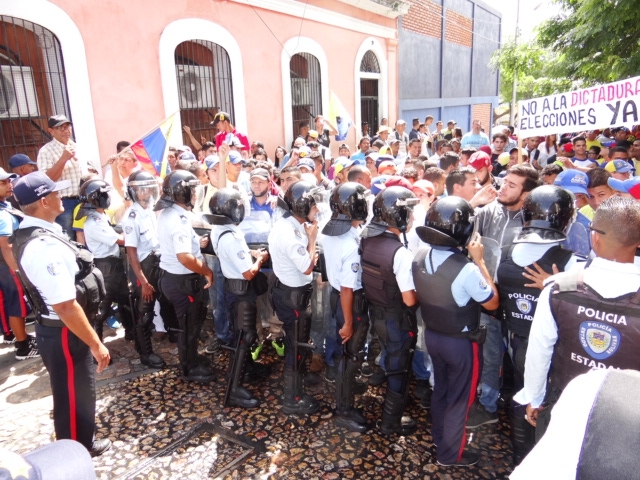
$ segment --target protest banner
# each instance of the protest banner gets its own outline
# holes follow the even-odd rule
[[[565,132],[578,132],[588,130],[609,128],[619,126],[631,127],[639,123],[640,95],[640,76],[611,83],[578,90],[519,102],[517,126],[519,130],[519,137],[525,138]]]

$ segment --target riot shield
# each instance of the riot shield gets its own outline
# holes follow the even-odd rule
[[[499,244],[496,240],[489,238],[481,237],[481,242],[484,248],[484,252],[483,256],[486,267],[488,271],[492,278],[496,281],[497,274],[497,270],[500,263],[502,250]]]
[[[562,246],[578,255],[587,258],[590,254],[591,250],[590,235],[589,229],[579,222],[573,222],[567,234],[567,239],[563,242]]]

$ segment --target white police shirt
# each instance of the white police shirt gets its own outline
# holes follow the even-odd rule
[[[471,299],[479,303],[485,303],[493,297],[493,290],[488,284],[477,265],[471,262],[464,266],[452,283],[451,288],[452,295],[456,303],[460,307],[466,306]],[[428,253],[425,259],[425,267],[428,274],[434,274],[431,263],[436,271],[451,255],[458,254],[449,249],[440,249],[429,247],[425,247],[432,249],[431,260]]]
[[[46,236],[42,236],[29,242],[24,249],[20,264],[27,277],[38,290],[49,311],[45,318],[59,320],[58,316],[51,306],[70,300],[76,299],[75,276],[79,270],[75,254],[71,248],[57,239]],[[56,223],[50,223],[35,217],[25,216],[19,228],[39,227],[48,230],[65,239],[62,227]]]
[[[279,219],[270,232],[268,239],[269,249],[274,273],[280,282],[290,287],[298,287],[310,284],[313,277],[312,273],[304,274],[311,264],[311,259],[307,250],[308,240],[304,226],[293,216]]]
[[[515,244],[511,256],[514,263],[519,266],[522,267],[528,266],[541,259],[545,255],[548,250],[557,245],[559,245],[563,242],[556,242],[540,244],[534,243],[523,242]],[[572,255],[565,266],[563,271],[567,271],[573,268],[578,264],[585,261],[576,255]]]
[[[87,247],[97,259],[111,257],[120,257],[119,247],[117,243],[119,236],[109,223],[107,214],[94,211],[88,215],[84,225],[84,234]]]
[[[161,259],[160,266],[163,270],[173,274],[189,274],[194,273],[183,265],[176,256],[181,253],[186,253],[191,254],[199,260],[204,260],[200,250],[199,237],[193,229],[191,221],[192,217],[191,212],[173,203],[171,206],[163,209],[158,218],[158,236],[160,244]]]
[[[160,245],[157,230],[157,220],[156,215],[151,207],[146,209],[136,202],[127,211],[124,216],[122,221],[122,225],[124,236],[125,246],[136,248],[138,260],[141,262],[147,258],[152,252],[160,253]]]
[[[253,263],[250,250],[246,243],[244,234],[236,225],[214,225],[211,230],[210,237],[214,251],[219,259],[222,272],[225,278],[230,279],[244,279],[242,274],[251,269]],[[222,234],[229,230],[231,233]]]
[[[401,292],[407,292],[415,289],[412,272],[413,255],[409,249],[404,246],[404,243],[400,248],[396,250],[393,261],[393,271],[399,288]],[[388,230],[387,230],[388,233],[394,233]]]
[[[540,295],[531,328],[525,363],[524,388],[512,398],[521,405],[531,404],[533,408],[539,408],[545,397],[547,380],[554,348],[558,338],[557,324],[551,312],[550,303],[550,292],[553,285],[554,276],[548,278]],[[613,298],[637,291],[640,287],[640,270],[634,263],[620,263],[596,257],[584,271],[583,282],[604,298]],[[574,268],[581,268],[583,264],[579,264]]]
[[[352,226],[349,231],[339,236],[322,236],[322,243],[325,254],[325,262],[328,280],[333,288],[340,291],[343,286],[354,290],[358,290],[362,288],[361,277],[361,267],[360,256],[358,252],[360,236],[360,232]]]

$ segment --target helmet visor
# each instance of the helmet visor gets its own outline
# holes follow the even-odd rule
[[[159,196],[159,187],[156,181],[147,180],[145,181],[134,181],[129,183],[128,185],[131,191],[135,196],[134,200],[140,202],[144,202],[151,201],[156,202]]]

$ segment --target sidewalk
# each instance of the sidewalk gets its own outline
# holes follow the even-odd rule
[[[471,447],[481,452],[481,461],[474,468],[444,468],[436,466],[428,412],[411,400],[406,412],[419,424],[418,433],[408,437],[383,437],[375,426],[381,412],[385,387],[372,387],[356,400],[363,409],[372,427],[366,434],[350,433],[334,427],[332,422],[335,384],[324,382],[309,390],[321,403],[321,411],[308,417],[287,416],[280,410],[282,361],[268,351],[259,361],[274,364],[271,376],[251,389],[262,402],[261,407],[250,410],[221,407],[224,396],[227,354],[216,357],[214,367],[219,377],[213,384],[205,385],[181,381],[178,370],[176,346],[165,340],[154,342],[154,349],[170,364],[165,370],[157,371],[141,365],[132,343],[124,340],[124,331],[105,330],[105,342],[114,359],[114,363],[98,376],[97,437],[109,437],[113,442],[113,448],[93,461],[100,479],[133,478],[243,478],[392,479],[433,478],[506,478],[512,469],[507,414],[502,412],[499,424],[478,428],[471,436]],[[17,452],[29,451],[51,441],[53,426],[50,414],[52,406],[47,373],[39,359],[15,362],[13,346],[3,345],[0,349],[0,445]]]

